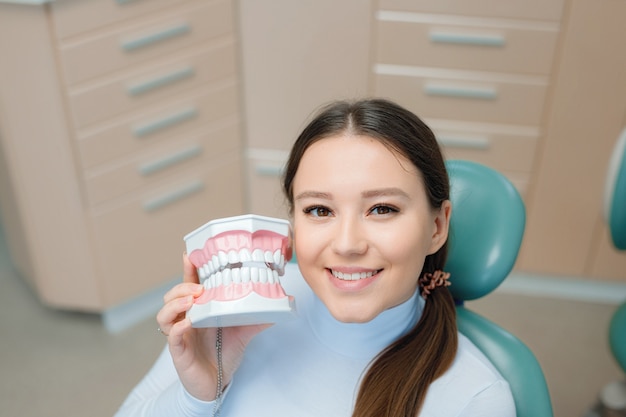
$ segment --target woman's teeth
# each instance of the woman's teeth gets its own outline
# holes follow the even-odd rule
[[[344,273],[337,271],[331,270],[332,275],[336,278],[343,280],[357,280],[362,279],[369,278],[380,272],[379,270],[375,271],[355,273]]]

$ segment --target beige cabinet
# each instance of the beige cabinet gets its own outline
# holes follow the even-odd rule
[[[100,311],[124,302],[181,275],[182,235],[212,218],[243,213],[242,130],[236,17],[232,0],[177,0],[127,1],[101,0],[58,0],[43,6],[0,4],[0,143],[1,155],[0,206],[10,250],[20,274],[28,280],[47,304],[64,308]]]

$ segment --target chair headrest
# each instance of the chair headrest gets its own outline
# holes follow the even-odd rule
[[[612,240],[615,246],[621,250],[626,250],[626,129],[624,129],[614,147],[607,172],[604,197],[604,213],[606,221],[609,227]]]
[[[473,300],[482,297],[495,289],[508,275],[514,266],[522,241],[526,217],[524,204],[518,192],[509,180],[500,173],[483,165],[474,162],[458,160],[451,160],[446,163],[450,177],[452,210],[449,240],[448,258],[445,270],[451,274],[450,280],[452,284],[449,288],[457,301]]]

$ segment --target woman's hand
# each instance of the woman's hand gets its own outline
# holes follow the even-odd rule
[[[199,281],[196,269],[185,254],[183,258],[183,283],[177,285],[164,295],[164,305],[157,315],[157,321],[163,333],[167,335],[170,352],[181,382],[187,391],[196,398],[205,401],[213,401],[216,397],[218,368],[216,346],[216,328],[192,328],[190,319],[185,316],[186,311],[190,309],[195,299],[201,295],[204,290]],[[223,369],[223,387],[227,386],[240,363],[246,346],[255,335],[271,325],[254,325],[252,326],[230,327],[223,329],[222,347]]]

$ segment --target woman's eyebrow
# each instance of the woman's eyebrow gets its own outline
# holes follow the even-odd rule
[[[403,190],[399,188],[393,187],[385,188],[365,191],[362,193],[362,197],[367,198],[385,197],[390,196],[397,196],[405,198],[410,198],[409,194]]]
[[[332,198],[332,194],[324,192],[314,191],[305,191],[301,193],[300,193],[294,197],[294,200],[299,200],[307,198],[322,199],[331,200]]]

